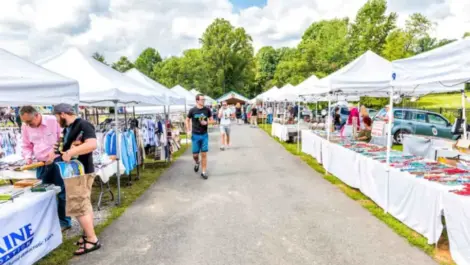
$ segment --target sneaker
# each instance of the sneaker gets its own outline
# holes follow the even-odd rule
[[[203,173],[205,172],[201,173],[201,177],[204,179],[208,179],[208,177],[207,173]]]
[[[223,147],[222,145],[220,148],[221,151],[224,151],[225,149],[224,145]]]
[[[196,163],[194,167],[194,171],[197,172],[199,171],[199,168],[200,164],[198,163]]]

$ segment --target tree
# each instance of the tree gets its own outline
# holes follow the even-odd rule
[[[108,65],[106,61],[105,62],[105,58],[104,55],[101,54],[97,52],[93,53],[92,57],[96,60],[104,64]]]
[[[112,64],[112,68],[120,72],[125,72],[135,67],[134,66],[131,62],[130,62],[126,56],[121,56],[119,60],[116,62]]]
[[[387,8],[387,4],[386,0],[369,0],[357,13],[355,21],[351,25],[350,29],[349,42],[350,46],[349,49],[351,58],[355,58],[360,55],[369,50],[379,54],[381,53],[385,46],[387,37],[392,30],[396,27],[395,25],[397,17],[396,13],[390,13],[389,15],[385,15]]]
[[[181,58],[175,57],[170,57],[163,61],[156,64],[153,70],[152,78],[156,80],[167,87],[173,87],[179,84],[180,76],[180,66]]]
[[[347,47],[348,25],[349,23],[347,18],[341,19],[325,20],[313,23],[305,32],[300,43],[296,49],[286,50],[281,59],[277,67],[273,82],[276,86],[282,86],[288,83],[295,85],[301,82],[313,74],[320,76],[324,76],[337,70],[348,62]]]
[[[190,49],[183,52],[183,55],[180,61],[180,71],[179,82],[182,86],[191,88],[195,88],[202,93],[210,92],[210,81],[209,83],[210,78],[206,63],[204,61],[201,49]]]
[[[411,15],[409,19],[406,21],[406,25],[405,29],[407,34],[408,41],[405,45],[405,49],[409,52],[416,54],[426,51],[426,48],[429,47],[429,43],[433,41],[432,40],[429,33],[433,29],[434,25],[428,18],[423,15],[419,13],[416,13]]]
[[[398,29],[391,32],[387,38],[382,54],[385,58],[391,61],[395,60],[409,57],[413,55],[411,52],[406,49],[406,45],[408,42],[408,36],[406,32],[401,29]]]
[[[270,88],[269,86],[270,82],[274,77],[275,71],[280,59],[279,53],[271,46],[267,46],[260,49],[256,55],[255,60],[255,64],[256,66],[255,71],[256,73],[255,78],[258,92],[264,91]]]
[[[156,64],[162,61],[162,59],[159,53],[153,48],[146,48],[139,56],[136,60],[134,64],[136,69],[137,69],[143,73],[150,77]]]
[[[465,34],[464,32],[463,38],[470,37],[470,32],[466,32]]]
[[[200,40],[202,47],[202,53],[210,78],[210,82],[207,93],[216,97],[220,96],[226,92],[233,90],[243,93],[248,92],[254,81],[254,67],[252,38],[247,34],[243,28],[236,28],[231,25],[230,22],[224,19],[216,19],[206,30]]]

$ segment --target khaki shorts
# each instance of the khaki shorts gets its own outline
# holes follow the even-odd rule
[[[66,192],[66,215],[72,217],[82,216],[87,214],[93,212],[91,201],[91,191],[95,176],[94,174],[89,174],[77,177],[65,179],[64,180]]]

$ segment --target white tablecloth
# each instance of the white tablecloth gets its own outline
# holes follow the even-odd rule
[[[328,172],[333,174],[349,186],[360,189],[362,193],[367,196],[383,209],[387,211],[393,216],[428,239],[429,244],[436,243],[442,233],[443,227],[441,221],[441,217],[443,208],[442,199],[443,194],[450,188],[446,186],[420,179],[418,179],[406,172],[401,172],[393,168],[388,172],[386,165],[370,158],[334,143],[329,143],[325,140],[321,145],[323,165]]]
[[[470,197],[466,196],[462,196],[450,193],[446,193],[443,197],[444,212],[445,216],[451,254],[454,261],[460,265],[470,265]]]
[[[100,177],[103,182],[103,183],[107,183],[109,181],[110,177],[114,176],[117,172],[117,163],[115,160],[114,162],[110,164],[103,168],[99,169],[95,169],[95,174]],[[120,162],[120,173],[124,175],[125,171],[124,164],[123,166],[121,159]]]
[[[301,132],[302,140],[302,144],[301,148],[302,152],[303,152],[310,155],[316,159],[321,165],[322,162],[322,152],[321,154],[322,143],[327,141],[325,139],[319,136],[310,130],[302,130]]]
[[[448,149],[448,150],[452,149],[452,145],[456,142],[451,140],[446,139],[432,138],[416,135],[404,135],[403,140],[403,152],[411,154],[433,160],[436,160],[436,151],[443,149]]]
[[[286,125],[278,123],[274,123],[273,122],[272,127],[271,135],[279,139],[280,140],[285,142],[285,141],[289,140],[288,134],[290,133],[288,132],[297,132],[297,126],[296,124],[292,124]]]
[[[10,264],[11,261],[16,265],[29,265],[34,263],[46,255],[57,247],[62,243],[62,236],[57,211],[56,193],[52,190],[47,192],[33,193],[29,192],[15,199],[13,203],[11,202],[0,204],[0,239],[0,264]],[[16,239],[14,244],[12,244],[12,236]],[[8,246],[5,241],[5,237],[8,242]]]

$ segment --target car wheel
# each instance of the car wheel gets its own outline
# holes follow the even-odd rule
[[[398,130],[394,135],[395,144],[396,143],[401,145],[403,142],[403,135],[405,134],[409,134],[411,133],[405,130]]]

